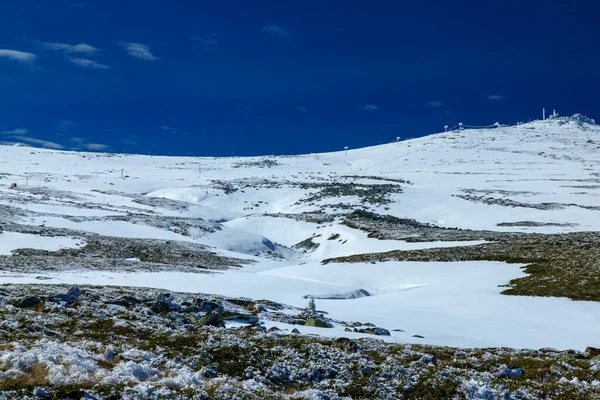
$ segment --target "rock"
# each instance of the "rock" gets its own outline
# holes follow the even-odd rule
[[[322,328],[328,328],[330,327],[328,323],[322,319],[317,317],[311,317],[306,321],[305,326],[319,327]]]
[[[265,305],[258,304],[256,306],[255,304],[254,310],[257,312],[264,312],[268,311],[267,307],[263,306]]]
[[[189,307],[185,307],[180,311],[183,313],[196,313],[201,312],[201,308],[200,308],[197,306],[187,306]]]
[[[590,347],[586,347],[586,348],[583,353],[586,358],[592,358],[597,356],[600,355],[600,348]]]
[[[217,377],[217,367],[213,365],[208,365],[210,366],[204,367],[200,370],[200,372],[204,378],[213,378]]]
[[[34,307],[41,304],[43,302],[42,301],[39,297],[35,296],[28,296],[18,301],[15,305],[15,307],[21,308],[25,308]]]
[[[437,365],[438,360],[437,359],[437,358],[431,355],[427,354],[424,354],[417,362],[418,364],[425,365]]]
[[[240,330],[257,331],[266,332],[267,330],[263,325],[256,323],[258,324],[254,324],[245,326],[239,328]]]
[[[280,331],[282,330],[275,326],[272,327],[267,330],[267,332],[275,332]]]
[[[202,326],[206,326],[225,327],[225,323],[221,317],[220,313],[214,313],[210,312],[198,320],[198,324]]]
[[[298,334],[301,332],[296,328],[295,327],[292,331],[291,330],[292,334]]]
[[[157,299],[153,305],[152,304],[151,310],[157,314],[159,314],[164,312],[168,312],[170,309],[170,303],[166,298],[166,297],[165,293],[160,293],[157,298]]]
[[[202,301],[198,304],[200,304],[200,311],[207,313],[210,312],[217,310],[217,311],[222,310],[223,306],[219,303],[210,301]]]
[[[420,338],[424,338],[424,336],[418,335],[414,335],[411,337]]]
[[[524,374],[524,369],[522,368],[515,368],[513,369],[509,368],[505,365],[501,365],[490,372],[497,378],[513,378],[518,377]]]
[[[79,288],[75,286],[70,289],[67,293],[68,294],[56,295],[51,297],[47,300],[54,302],[67,302],[69,303],[77,301],[79,297],[81,292]]]
[[[346,351],[351,352],[355,352],[361,350],[361,347],[354,341],[348,338],[341,337],[336,339],[335,340],[335,341],[340,347]]]
[[[354,328],[353,332],[362,333],[383,336],[389,336],[391,335],[389,331],[388,330],[383,328],[369,326],[365,328]]]
[[[134,297],[130,296],[124,296],[117,299],[105,302],[107,304],[122,305],[120,306],[131,307],[141,303],[141,301]]]
[[[376,327],[378,328],[375,328],[373,333],[376,335],[383,336],[389,336],[391,335],[389,331],[387,329]]]

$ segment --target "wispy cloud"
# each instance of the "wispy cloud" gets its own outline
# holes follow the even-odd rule
[[[0,49],[0,58],[5,58],[11,60],[29,64],[33,63],[37,57],[35,54],[31,53],[14,50],[4,49]]]
[[[426,106],[432,108],[440,108],[444,106],[444,103],[443,103],[439,101],[434,100],[426,102]]]
[[[63,136],[68,135],[71,128],[77,126],[77,123],[76,123],[72,121],[63,119],[59,121],[58,126],[58,131],[56,134],[59,136]]]
[[[297,105],[296,110],[300,112],[304,112],[308,111],[308,108],[307,108],[303,106],[298,106]]]
[[[108,145],[97,143],[88,143],[86,139],[79,137],[72,137],[68,140],[75,145],[69,148],[72,150],[80,150],[99,151],[103,151],[109,149]]]
[[[161,126],[160,128],[161,130],[173,133],[177,133],[177,128],[169,126]]]
[[[109,149],[109,146],[104,144],[96,143],[85,143],[87,144],[83,144],[83,147],[88,150],[95,151],[103,151]]]
[[[130,56],[144,60],[151,61],[159,60],[153,55],[151,51],[149,46],[143,44],[131,42],[119,42],[120,45],[125,48],[125,49]]]
[[[487,95],[487,99],[490,100],[497,101],[506,99],[505,98],[505,96],[497,94]]]
[[[219,33],[212,33],[210,34],[200,35],[196,35],[190,36],[190,40],[191,39],[197,42],[201,45],[194,48],[202,48],[208,50],[213,50],[221,41],[222,35]]]
[[[276,25],[269,25],[267,26],[263,26],[261,29],[262,33],[263,32],[277,37],[290,38],[294,36],[287,30],[280,26]]]
[[[85,54],[89,56],[98,52],[98,49],[90,45],[83,43],[78,44],[74,45],[62,43],[50,42],[40,42],[39,45],[42,48],[50,50],[63,51],[67,53],[80,53]]]
[[[130,146],[135,146],[138,144],[137,139],[135,135],[131,135],[122,140],[122,144],[123,143]]]
[[[29,132],[27,129],[23,128],[16,128],[18,129],[6,130],[2,130],[1,133],[5,135],[25,135],[29,133]]]
[[[59,150],[65,147],[55,142],[44,140],[26,136],[18,135],[14,135],[9,137],[10,138],[30,145]]]
[[[98,63],[92,60],[80,58],[70,58],[69,61],[74,64],[78,66],[86,68],[99,69],[109,69],[111,68],[107,65]]]
[[[365,111],[375,111],[379,109],[380,108],[376,105],[370,104],[365,104],[361,106],[358,107],[362,110]]]

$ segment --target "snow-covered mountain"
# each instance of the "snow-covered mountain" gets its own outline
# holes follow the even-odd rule
[[[498,286],[525,275],[520,265],[494,261],[436,262],[320,263],[325,259],[369,253],[479,245],[485,238],[445,239],[422,241],[379,239],[349,223],[345,217],[359,209],[380,216],[388,215],[438,227],[500,232],[549,233],[600,231],[600,160],[600,127],[580,115],[490,129],[453,131],[400,142],[339,152],[296,156],[233,158],[158,157],[152,156],[67,152],[34,148],[0,146],[0,251],[8,259],[24,248],[52,251],[83,248],[93,237],[155,240],[203,249],[212,254],[211,269],[242,266],[211,274],[190,272],[195,262],[182,262],[170,271],[135,267],[143,258],[126,257],[108,268],[91,262],[4,267],[0,283],[38,282],[41,276],[45,283],[95,284],[145,286],[174,290],[267,299],[297,306],[305,305],[307,296],[316,297],[318,307],[336,319],[370,321],[393,332],[386,340],[464,346],[491,346],[581,348],[598,343],[600,303],[576,302],[563,298],[504,296]],[[306,327],[303,331],[336,336],[357,336],[340,327],[329,330]],[[162,258],[157,263],[164,267],[169,262]]]

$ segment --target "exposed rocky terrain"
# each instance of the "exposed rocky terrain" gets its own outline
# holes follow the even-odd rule
[[[392,399],[491,398],[516,399],[556,398],[567,399],[600,398],[600,349],[589,348],[584,352],[551,350],[471,349],[393,344],[374,339],[325,338],[298,333],[293,324],[307,325],[315,315],[323,322],[368,327],[364,324],[332,321],[315,309],[296,309],[267,301],[129,288],[20,286],[8,285],[0,289],[0,398],[72,399],[308,399],[371,398]]]

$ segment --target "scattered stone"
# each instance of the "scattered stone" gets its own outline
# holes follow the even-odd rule
[[[382,336],[389,336],[391,335],[389,331],[389,330],[382,328],[379,327],[375,328],[373,332],[375,335]]]
[[[600,348],[590,347],[586,347],[586,348],[583,353],[586,358],[593,358],[599,355],[600,355]]]
[[[422,365],[437,365],[438,361],[437,358],[431,355],[427,354],[424,355],[416,362]]]
[[[64,302],[71,303],[77,301],[81,293],[80,289],[79,288],[75,286],[70,289],[67,293],[68,294],[57,295],[50,297],[48,300],[52,302]]]
[[[217,312],[213,313],[214,312],[210,312],[198,320],[198,324],[202,326],[206,326],[225,327],[225,323],[221,317],[221,314]]]
[[[222,306],[220,303],[211,301],[200,301],[199,303],[200,307],[200,311],[205,313],[209,312],[218,311],[222,310]]]
[[[117,299],[113,300],[106,301],[106,304],[110,304],[119,305],[126,307],[131,307],[141,303],[141,301],[136,298],[132,296],[124,296]]]
[[[353,352],[360,351],[361,347],[354,341],[348,338],[341,337],[334,340],[343,349],[347,351]]]
[[[497,367],[491,371],[492,375],[493,375],[497,378],[513,378],[518,377],[524,374],[524,369],[522,368],[516,368],[512,369],[503,364]]]
[[[18,301],[15,305],[15,307],[22,308],[28,308],[37,306],[41,304],[42,304],[42,300],[39,297],[35,296],[28,296]]]
[[[170,302],[167,298],[165,293],[160,293],[157,298],[155,302],[152,306],[151,309],[154,313],[159,314],[166,312],[168,312],[171,308]]]
[[[305,326],[309,326],[323,328],[330,328],[330,325],[324,320],[320,318],[316,317],[311,317],[306,321]]]

